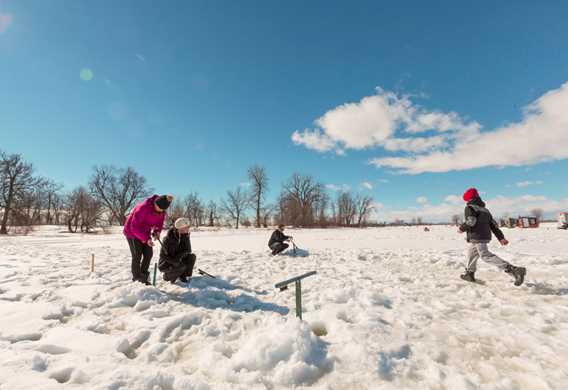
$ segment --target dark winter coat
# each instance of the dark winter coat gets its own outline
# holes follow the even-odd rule
[[[183,256],[191,252],[192,250],[189,234],[180,234],[178,230],[174,228],[168,230],[166,237],[163,239],[160,254],[159,268],[161,269],[168,264],[175,265],[180,263]]]
[[[292,237],[286,236],[283,232],[279,230],[275,230],[272,234],[268,243],[269,248],[270,247],[275,243],[282,243]]]
[[[467,233],[467,241],[474,243],[486,243],[492,240],[492,233],[500,240],[505,238],[497,223],[493,218],[489,210],[485,207],[485,203],[478,197],[469,201],[465,208],[465,222],[460,227],[461,230]]]

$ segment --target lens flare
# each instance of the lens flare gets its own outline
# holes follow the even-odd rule
[[[83,68],[80,72],[80,78],[84,81],[89,81],[93,79],[94,75],[93,71],[91,69],[87,68]]]

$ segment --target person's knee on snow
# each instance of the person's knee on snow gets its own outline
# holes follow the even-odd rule
[[[191,251],[190,232],[189,234],[190,222],[187,218],[178,218],[175,222],[173,227],[169,229],[164,239],[160,254],[160,269],[164,274],[164,279],[173,283],[179,278],[183,282],[187,282],[187,278],[191,277],[193,268],[196,261],[196,256]]]

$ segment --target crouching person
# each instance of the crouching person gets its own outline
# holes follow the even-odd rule
[[[281,224],[277,227],[279,228],[273,232],[270,238],[268,245],[272,252],[273,256],[278,254],[287,249],[290,246],[284,242],[292,239],[292,236],[287,236],[284,234],[285,226]]]
[[[158,267],[163,274],[164,280],[175,283],[178,279],[186,284],[192,275],[193,268],[196,261],[196,256],[192,253],[189,230],[190,226],[190,221],[186,218],[180,218],[175,221],[174,227],[169,229],[162,245]]]

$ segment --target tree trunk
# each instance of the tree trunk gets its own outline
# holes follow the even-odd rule
[[[7,235],[7,228],[8,218],[11,211],[11,207],[13,200],[13,194],[14,180],[10,180],[8,195],[7,201],[4,209],[5,209],[0,229],[0,234],[5,235]]]
[[[256,222],[257,228],[259,228],[261,227],[260,216],[260,195],[257,199],[256,219],[257,223]]]

